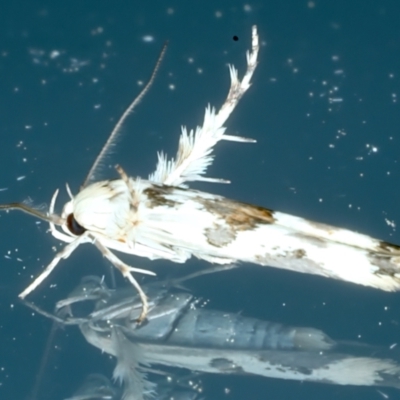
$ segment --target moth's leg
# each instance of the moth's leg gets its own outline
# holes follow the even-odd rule
[[[50,223],[50,232],[52,235],[54,237],[59,240],[69,243],[73,242],[76,238],[68,235],[64,233],[57,230],[54,225]]]
[[[69,243],[74,242],[75,238],[57,230],[55,225],[53,222],[49,222],[50,231],[53,236],[58,239],[65,242]],[[54,215],[54,211],[56,199],[59,192],[58,188],[53,195],[50,203],[49,212],[52,215]]]
[[[64,324],[65,321],[61,318],[57,317],[57,316],[50,313],[42,309],[34,304],[29,302],[25,300],[23,300],[23,304],[27,306],[33,310],[33,311],[50,319],[61,324]]]
[[[171,282],[173,286],[177,286],[181,283],[204,275],[211,274],[234,269],[238,267],[238,264],[235,264],[231,263],[233,264],[223,265],[213,266],[209,268],[200,270],[185,276],[168,281]]]
[[[87,322],[87,318],[78,318],[70,317],[71,313],[69,311],[69,314],[61,317],[57,315],[55,315],[44,310],[34,304],[29,302],[25,300],[23,300],[23,304],[27,306],[37,313],[42,315],[62,325],[78,325],[82,323]]]
[[[131,272],[135,272],[146,273],[151,275],[155,275],[153,272],[146,270],[134,268],[126,264],[116,256],[106,247],[102,245],[100,241],[96,240],[95,243],[96,246],[107,259],[121,272],[123,276],[129,280],[131,284],[135,287],[139,294],[140,298],[142,302],[142,311],[138,319],[138,322],[142,322],[146,318],[148,311],[149,307],[147,297],[141,287],[131,273]]]
[[[123,180],[127,187],[131,196],[131,202],[130,200],[131,205],[135,211],[137,211],[140,200],[140,195],[141,191],[139,190],[135,190],[132,185],[132,181],[128,176],[120,165],[116,165],[116,169],[120,176],[122,180]]]
[[[126,184],[129,188],[131,186],[129,181],[129,177],[128,176],[120,165],[116,165],[116,167],[115,167],[118,173],[120,174],[121,178]]]
[[[118,165],[115,167],[121,178],[124,182],[128,188],[129,192],[134,196],[135,192],[132,186],[132,183],[128,176],[124,170],[120,165]]]
[[[90,240],[86,232],[84,234],[77,238],[72,242],[67,245],[59,252],[56,255],[52,261],[37,278],[35,278],[33,282],[22,292],[19,295],[20,298],[23,299],[38,286],[42,283],[45,278],[50,274],[57,265],[60,260],[64,258],[64,259],[68,258],[73,251],[81,244]]]

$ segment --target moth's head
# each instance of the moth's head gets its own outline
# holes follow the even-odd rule
[[[63,210],[61,216],[64,222],[61,228],[67,233],[74,236],[79,236],[83,234],[87,229],[81,225],[77,222],[74,213],[74,198],[64,205]]]
[[[94,183],[84,188],[68,202],[64,206],[62,213],[62,217],[65,222],[62,227],[65,232],[74,236],[80,236],[86,231],[103,234],[109,237],[119,231],[123,227],[130,209],[130,200],[129,191],[125,183],[121,180],[114,180],[112,181],[103,181]]]

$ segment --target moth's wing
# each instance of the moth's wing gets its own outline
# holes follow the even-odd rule
[[[186,128],[182,126],[182,132],[180,137],[178,149],[176,157],[169,160],[163,152],[158,153],[158,162],[156,171],[149,176],[149,180],[155,183],[160,183],[173,186],[180,186],[186,182],[195,181],[228,182],[222,179],[208,178],[204,176],[207,169],[212,163],[214,155],[212,155],[213,147],[221,140],[226,140],[244,142],[254,142],[254,140],[230,135],[225,135],[225,129],[224,124],[237,105],[240,99],[250,86],[250,82],[256,67],[259,48],[259,39],[255,25],[252,30],[252,48],[251,52],[247,52],[247,70],[242,80],[239,80],[237,71],[233,66],[229,66],[230,70],[231,84],[228,95],[224,103],[217,113],[214,107],[207,106],[204,119],[202,126],[188,132]]]
[[[126,338],[123,332],[119,328],[115,327],[111,329],[111,342],[113,346],[114,353],[117,359],[117,363],[113,373],[114,380],[118,381],[124,385],[124,393],[123,398],[130,398],[140,400],[151,398],[155,391],[156,385],[147,379],[146,373],[140,368],[144,365],[148,365],[145,361],[145,356],[143,350],[140,345],[130,341]]]
[[[213,263],[223,264],[239,262],[251,263],[299,272],[323,276],[389,291],[400,291],[400,247],[353,231],[315,222],[309,220],[260,207],[227,199],[223,197],[189,189],[154,186],[153,191],[146,201],[148,208],[147,213],[142,209],[143,214],[142,219],[148,221],[140,229],[140,237],[150,249],[153,243],[161,244],[177,252],[184,249],[186,258],[191,255]]]

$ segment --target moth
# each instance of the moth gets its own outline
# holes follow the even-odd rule
[[[34,310],[56,321],[61,325],[77,325],[87,342],[116,358],[113,378],[124,383],[124,399],[148,399],[143,393],[154,390],[153,379],[145,372],[169,368],[183,368],[194,373],[206,373],[232,375],[256,375],[270,378],[295,380],[342,385],[376,386],[400,388],[400,365],[398,361],[399,354],[395,349],[356,342],[334,340],[321,330],[312,327],[292,326],[276,322],[248,317],[239,313],[205,307],[190,293],[174,287],[173,282],[152,282],[144,287],[148,296],[150,307],[145,324],[137,324],[137,318],[141,311],[141,301],[132,287],[108,289],[102,278],[90,276],[83,279],[78,287],[66,298],[57,303],[55,316],[31,305]],[[83,302],[93,310],[83,316],[81,307]],[[74,318],[77,311],[81,317]]]
[[[255,142],[250,139],[226,134],[225,123],[243,95],[248,90],[256,67],[259,50],[259,40],[257,28],[253,25],[251,50],[247,52],[247,68],[243,78],[239,79],[237,70],[229,65],[231,84],[226,100],[218,111],[210,106],[206,108],[203,125],[193,130],[182,129],[176,158],[168,159],[164,152],[158,153],[158,163],[156,169],[147,180],[130,177],[121,167],[117,166],[119,177],[113,180],[105,180],[93,183],[98,166],[118,133],[126,118],[151,84],[163,54],[163,50],[148,84],[121,117],[91,169],[80,191],[74,196],[67,186],[71,200],[64,205],[61,215],[55,214],[56,191],[50,203],[49,212],[45,214],[22,203],[5,204],[0,206],[2,210],[18,209],[48,222],[53,236],[67,244],[43,271],[19,296],[23,298],[37,287],[51,272],[62,258],[67,258],[80,245],[87,242],[94,244],[99,250],[138,290],[143,306],[140,320],[146,316],[148,308],[147,296],[131,273],[136,272],[154,275],[151,271],[135,268],[123,262],[111,251],[114,250],[151,259],[163,259],[182,264],[192,256],[212,263],[227,264],[239,261],[323,276],[368,286],[387,291],[400,290],[400,247],[365,235],[319,223],[189,188],[188,184],[195,181],[226,182],[222,179],[205,177],[206,171],[213,161],[213,148],[221,140],[244,142]]]

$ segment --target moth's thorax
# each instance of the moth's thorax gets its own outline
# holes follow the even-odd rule
[[[120,231],[124,229],[129,218],[131,210],[130,203],[131,195],[127,186],[123,180],[112,180],[110,181],[104,181],[93,183],[82,190],[69,202],[64,206],[63,217],[65,218],[72,213],[76,222],[88,231],[100,233],[110,237],[119,237]]]

